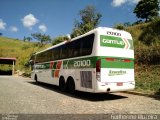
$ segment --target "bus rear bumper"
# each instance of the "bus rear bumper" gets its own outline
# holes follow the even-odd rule
[[[107,93],[114,92],[126,91],[133,90],[135,87],[135,82],[120,82],[110,83],[106,82],[108,83],[97,82],[97,88],[95,89],[95,93],[105,93],[103,92]]]

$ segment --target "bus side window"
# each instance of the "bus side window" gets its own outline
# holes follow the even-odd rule
[[[57,60],[59,55],[58,53],[58,49],[56,47],[54,51],[55,60]]]
[[[65,54],[65,58],[70,58],[72,53],[72,51],[70,47],[71,47],[71,43],[70,42],[65,44],[65,50],[64,48]]]
[[[81,40],[80,39],[73,42],[73,56],[76,57],[80,56],[80,52]]]
[[[52,58],[51,59],[52,61],[55,60],[55,50],[53,49],[51,50]]]
[[[67,55],[68,50],[67,52],[67,47],[68,46],[65,45],[61,46],[61,59],[63,59],[67,58],[67,57],[68,53]]]
[[[81,55],[84,56],[82,55],[87,55],[91,54],[92,51],[94,38],[94,34],[90,34],[92,35],[87,36],[83,38],[82,37],[81,46]]]

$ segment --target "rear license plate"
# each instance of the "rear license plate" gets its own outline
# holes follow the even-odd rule
[[[123,86],[123,83],[117,83],[117,86]]]

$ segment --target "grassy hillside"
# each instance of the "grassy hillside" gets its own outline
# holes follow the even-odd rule
[[[160,96],[160,19],[149,23],[145,23],[133,26],[127,28],[127,31],[131,33],[134,41],[135,49],[135,70],[136,86],[136,90],[138,91],[142,91],[146,93],[159,94]]]
[[[151,66],[145,65],[136,65],[135,70],[136,87],[136,91],[140,91],[141,93],[141,91],[145,93],[152,94],[156,94],[160,95],[160,65],[149,65]]]
[[[20,40],[13,39],[4,37],[0,37],[0,57],[13,57],[17,59],[15,68],[16,70],[20,70],[22,71],[27,70],[27,66],[26,68],[25,66],[27,63],[31,55],[35,52],[45,48],[49,46],[49,45],[43,47],[39,47],[37,43],[29,42],[24,42]],[[12,68],[11,67],[7,65],[0,65],[0,69],[4,70],[8,70]]]
[[[148,23],[145,23],[132,26],[127,28],[127,31],[131,33],[133,38],[134,38],[134,43],[136,48],[143,48],[141,47],[145,48],[149,47],[158,46],[160,45],[160,18],[159,20]]]

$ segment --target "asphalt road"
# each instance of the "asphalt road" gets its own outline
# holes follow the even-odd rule
[[[56,114],[106,114],[110,113],[127,114],[160,114],[160,101],[155,98],[145,97],[143,96],[133,95],[125,93],[103,94],[93,94],[81,92],[76,92],[76,94],[75,95],[71,95],[67,93],[63,93],[59,91],[58,87],[57,87],[53,85],[44,84],[44,83],[37,84],[32,80],[28,78],[19,77],[5,76],[0,76],[0,114]]]

